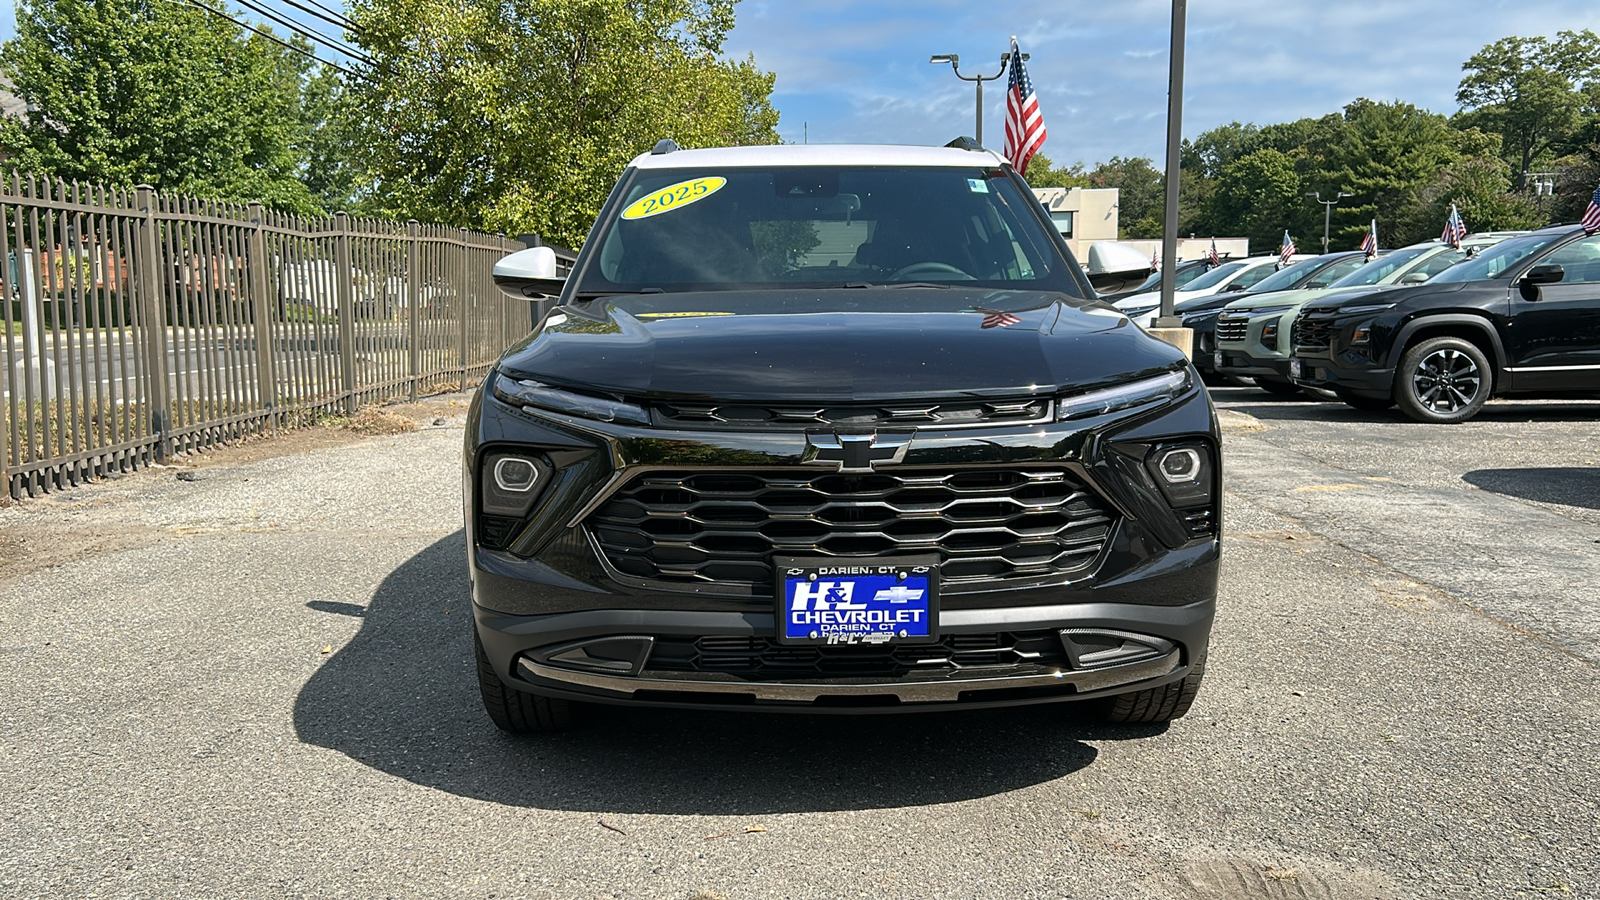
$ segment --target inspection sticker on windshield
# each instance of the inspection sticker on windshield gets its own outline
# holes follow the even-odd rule
[[[885,559],[775,559],[778,587],[776,594],[780,644],[869,645],[927,643],[937,638],[937,557],[909,557]]]
[[[989,189],[986,180],[982,179],[967,179],[970,191],[976,193],[989,193]]]
[[[621,215],[621,219],[632,220],[648,218],[683,207],[709,196],[722,188],[727,183],[725,177],[709,176],[685,181],[670,185],[638,199],[625,209]]]

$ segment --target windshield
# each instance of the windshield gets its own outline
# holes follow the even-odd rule
[[[1242,261],[1222,264],[1190,282],[1185,289],[1191,291],[1208,289],[1213,287],[1232,276],[1247,264]]]
[[[1486,250],[1475,259],[1460,263],[1431,278],[1431,283],[1448,283],[1487,280],[1497,277],[1522,260],[1565,236],[1563,233],[1541,233],[1502,242]]]
[[[1396,250],[1379,258],[1334,282],[1329,286],[1336,288],[1375,285],[1419,257],[1435,249],[1434,246]]]
[[[1254,293],[1264,293],[1285,290],[1293,287],[1311,275],[1316,268],[1315,260],[1309,260],[1302,263],[1297,263],[1278,271],[1263,279],[1250,290]]]
[[[1174,276],[1175,290],[1185,290],[1186,286],[1208,271],[1208,266],[1204,265],[1181,266]],[[1160,288],[1162,273],[1154,272],[1139,287],[1130,293],[1139,293]]]
[[[907,167],[774,167],[764,168],[633,170],[619,187],[618,211],[595,237],[598,249],[578,278],[578,294],[728,290],[790,286],[812,289],[899,283],[929,283],[1083,294],[1066,258],[1037,215],[1037,202],[1000,169]]]

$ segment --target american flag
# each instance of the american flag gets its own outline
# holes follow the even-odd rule
[[[1368,231],[1363,238],[1359,248],[1364,252],[1366,259],[1370,260],[1376,257],[1377,253],[1376,221],[1373,219]]]
[[[1213,237],[1207,257],[1209,265],[1213,267],[1220,265],[1220,258],[1214,238]]]
[[[1156,272],[1160,271],[1159,250],[1153,250],[1151,260],[1151,271]]]
[[[980,329],[986,329],[1002,326],[1016,325],[1022,321],[1019,317],[1011,313],[979,309],[985,314]]]
[[[1600,231],[1600,187],[1597,187],[1581,221],[1586,233],[1593,234]]]
[[[1295,254],[1297,250],[1295,245],[1287,230],[1284,232],[1283,241],[1280,250],[1280,257],[1279,266],[1280,268],[1289,264],[1290,257]]]
[[[1018,173],[1024,175],[1029,162],[1046,139],[1046,129],[1040,112],[1036,93],[1026,70],[1014,35],[1011,41],[1010,65],[1011,69],[1007,93],[1004,155]]]
[[[1466,236],[1467,230],[1464,221],[1460,215],[1456,204],[1452,203],[1451,211],[1444,230],[1440,238],[1441,243],[1444,243],[1453,248],[1459,249],[1461,240]]]

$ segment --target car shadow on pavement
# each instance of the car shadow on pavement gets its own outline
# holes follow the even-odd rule
[[[1537,502],[1600,510],[1600,468],[1556,467],[1552,468],[1522,468],[1476,470],[1463,474],[1463,480],[1483,490]]]
[[[512,738],[497,731],[482,711],[475,680],[463,538],[460,531],[414,555],[386,578],[364,611],[309,605],[308,614],[359,615],[361,631],[325,662],[300,691],[293,713],[300,740],[334,750],[391,775],[457,795],[511,805],[576,811],[714,815],[850,810],[937,804],[990,796],[1063,777],[1093,764],[1099,751],[1084,741],[1155,737],[1167,726],[1110,727],[1089,722],[1071,704],[919,715],[822,716],[593,707],[579,730],[536,738]]]

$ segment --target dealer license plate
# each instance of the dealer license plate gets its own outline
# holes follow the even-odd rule
[[[1301,361],[1297,358],[1291,358],[1289,361],[1289,376],[1296,379],[1303,377],[1303,370]]]
[[[1215,350],[1213,356],[1213,363],[1215,368],[1221,368],[1224,364],[1224,353],[1220,350]]]
[[[936,556],[864,560],[800,558],[776,559],[778,639],[780,643],[855,645],[928,643],[937,638],[938,593]]]

